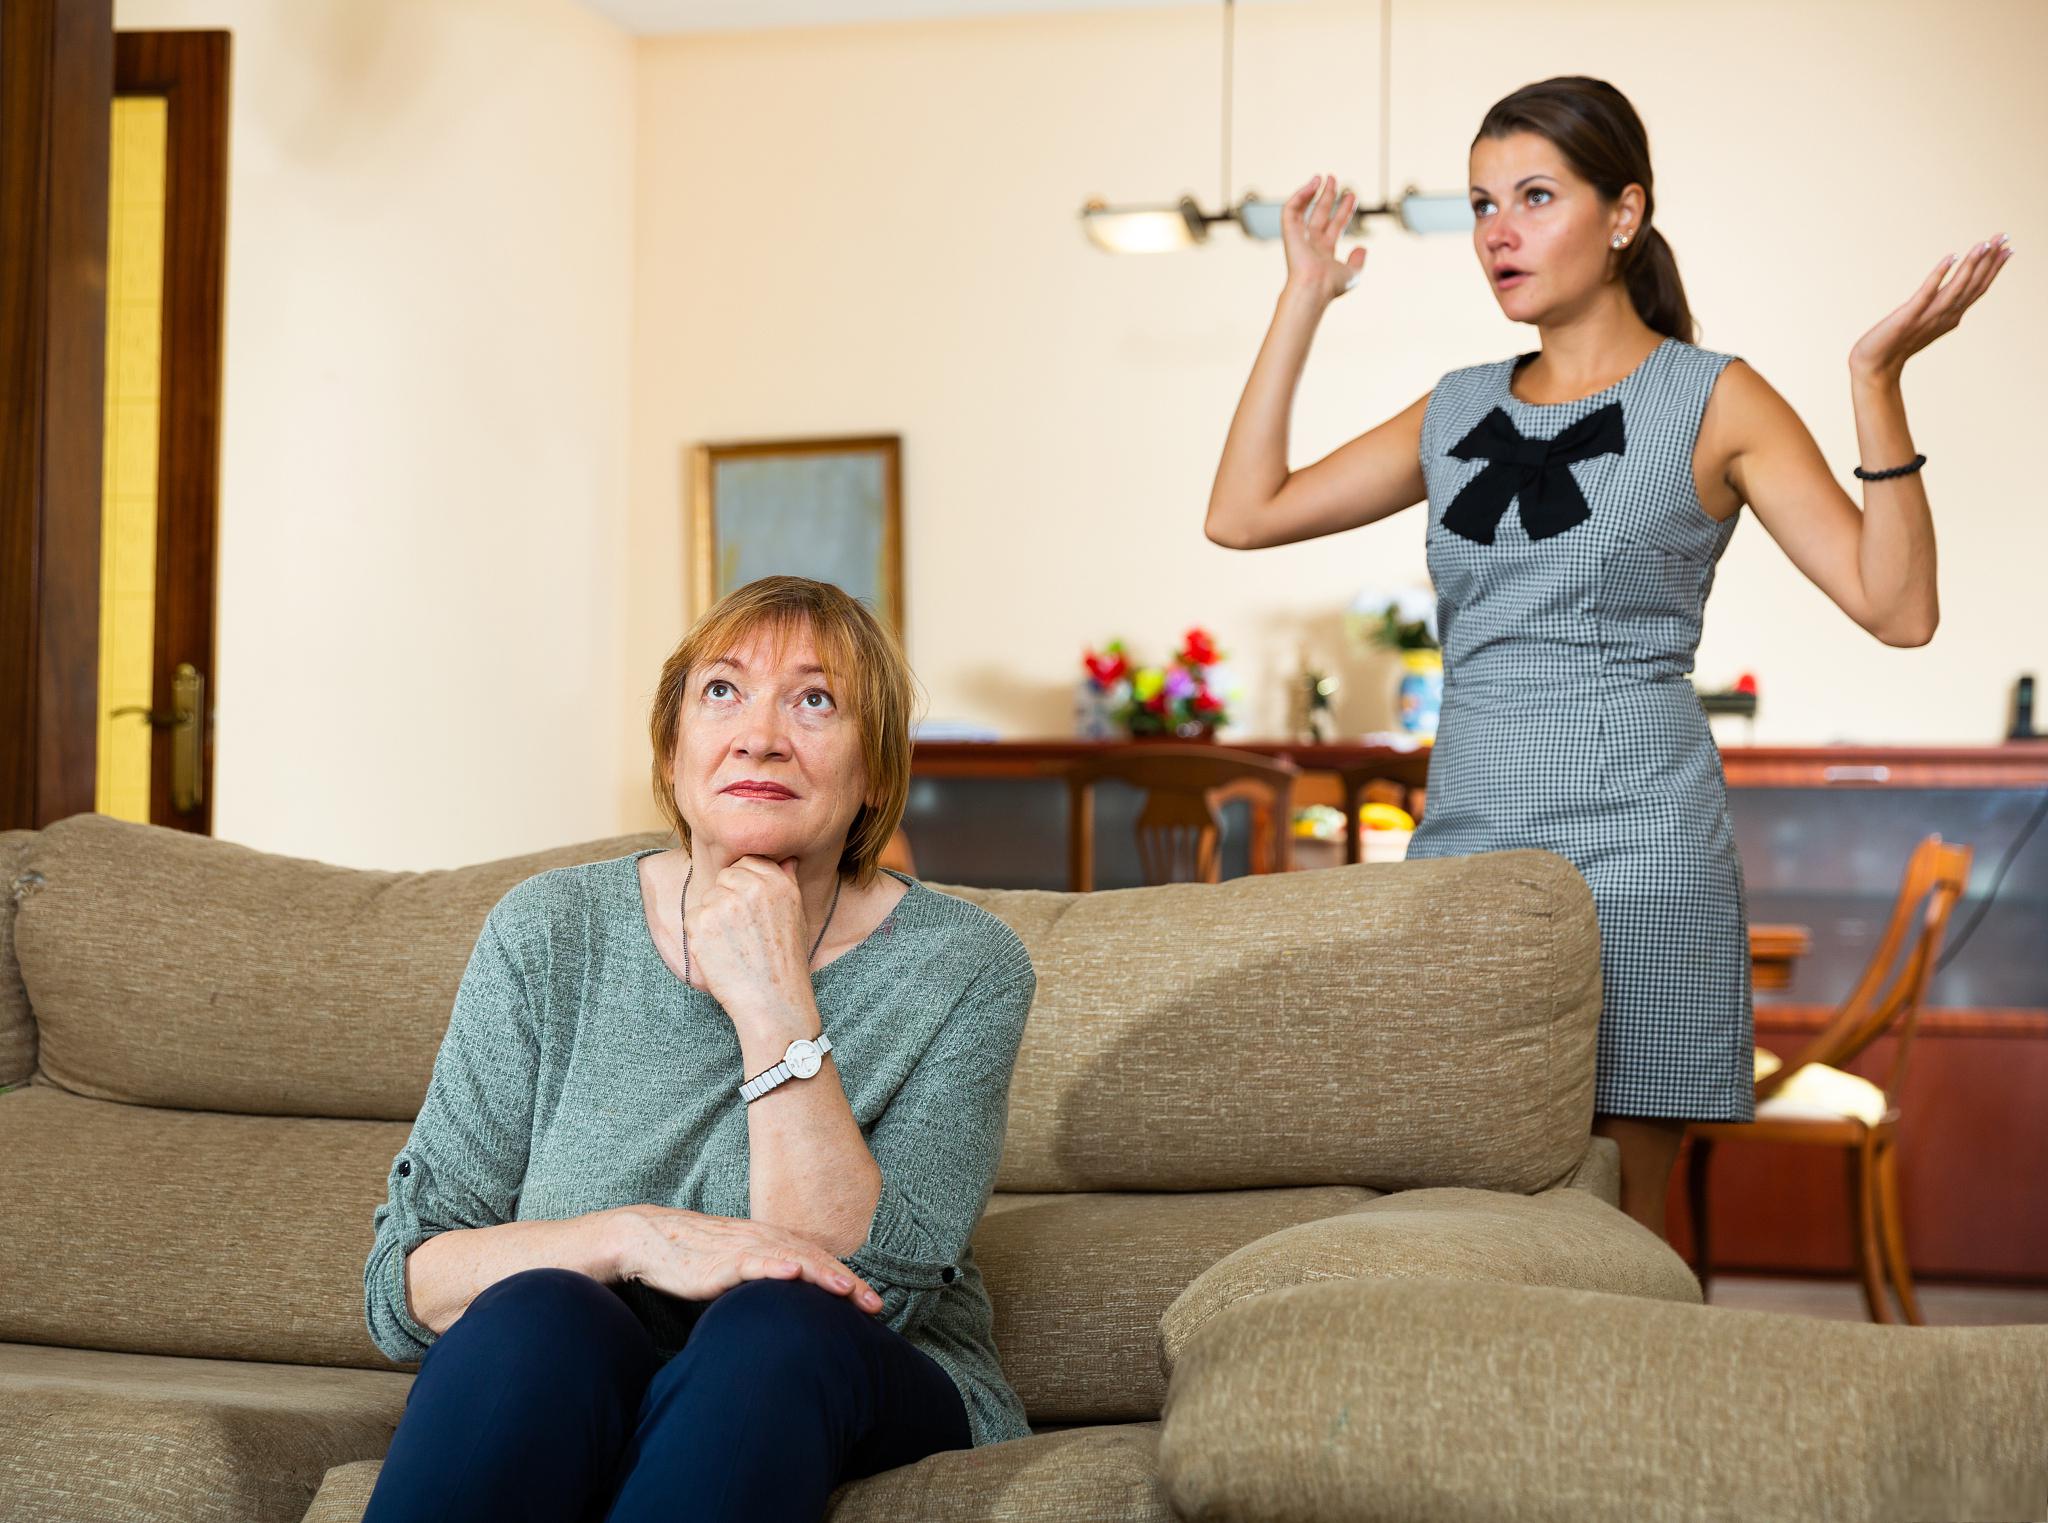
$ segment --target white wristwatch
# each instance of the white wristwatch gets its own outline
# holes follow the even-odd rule
[[[816,1040],[798,1039],[790,1043],[781,1061],[762,1073],[740,1085],[739,1093],[744,1102],[750,1103],[792,1078],[807,1079],[816,1075],[820,1070],[823,1055],[831,1051],[830,1037],[822,1032]]]

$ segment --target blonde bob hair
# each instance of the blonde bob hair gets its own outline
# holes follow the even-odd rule
[[[858,727],[866,781],[865,799],[849,828],[838,871],[862,888],[876,878],[878,860],[900,823],[909,791],[916,682],[898,641],[864,605],[836,585],[792,575],[758,579],[724,596],[687,632],[663,667],[650,718],[653,793],[657,804],[687,850],[692,834],[676,803],[670,773],[680,739],[678,728],[691,670],[725,657],[759,633],[772,639],[778,659],[791,635],[808,632],[837,702]]]

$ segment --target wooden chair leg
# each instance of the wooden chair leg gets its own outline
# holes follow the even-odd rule
[[[1916,1297],[1903,1238],[1902,1220],[1897,1179],[1897,1148],[1895,1135],[1880,1138],[1876,1156],[1880,1239],[1892,1283],[1898,1294],[1906,1322],[1915,1326],[1925,1325]]]
[[[1876,1166],[1870,1136],[1867,1132],[1862,1143],[1847,1150],[1850,1198],[1852,1206],[1852,1229],[1857,1267],[1870,1319],[1873,1323],[1888,1324],[1895,1322],[1882,1277],[1876,1217],[1877,1213]]]
[[[1712,1145],[1706,1138],[1695,1135],[1688,1143],[1690,1153],[1687,1172],[1688,1209],[1694,1249],[1693,1268],[1701,1287],[1703,1301],[1707,1299],[1711,1275],[1708,1198],[1709,1168]]]

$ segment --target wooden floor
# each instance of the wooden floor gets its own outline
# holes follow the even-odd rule
[[[1856,1321],[1869,1320],[1860,1287],[1853,1280],[1773,1278],[1734,1274],[1715,1276],[1707,1299],[1711,1305]],[[2048,1288],[1966,1285],[1916,1281],[1915,1288],[1927,1326],[1970,1326],[2048,1323]]]

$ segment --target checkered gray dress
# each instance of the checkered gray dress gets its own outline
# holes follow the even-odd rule
[[[1421,445],[1429,502],[1427,560],[1436,587],[1445,665],[1443,704],[1423,817],[1407,851],[1411,859],[1540,846],[1573,861],[1592,889],[1600,922],[1604,997],[1594,1102],[1598,1114],[1712,1120],[1753,1120],[1753,1017],[1743,875],[1728,814],[1719,754],[1689,676],[1716,567],[1736,524],[1709,519],[1696,496],[1691,455],[1710,388],[1730,357],[1668,337],[1632,374],[1595,395],[1547,406],[1522,402],[1509,391],[1510,374],[1532,354],[1448,372],[1427,403]]]

